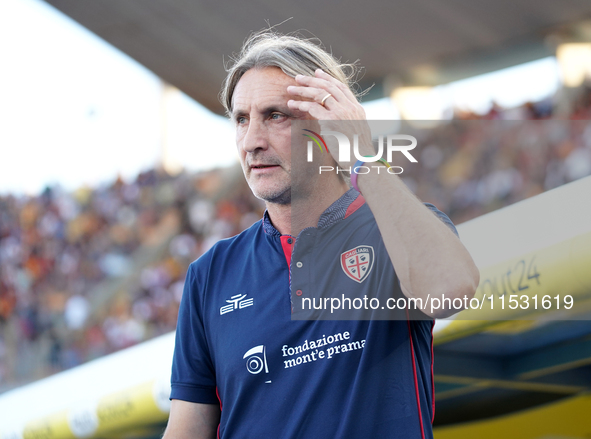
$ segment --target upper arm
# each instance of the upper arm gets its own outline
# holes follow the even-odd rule
[[[437,207],[430,203],[423,203],[426,207],[446,225],[455,235],[459,237],[456,227],[446,214],[440,211]],[[406,289],[404,285],[400,284],[401,289],[403,293],[406,297],[413,297],[411,292]]]
[[[455,226],[448,216],[444,213],[440,211],[437,207],[430,203],[423,203],[435,216],[447,226],[447,228],[459,238],[459,235]],[[425,319],[431,319],[435,318],[438,312],[434,314],[429,312],[428,308],[419,308],[415,310],[412,310],[414,315],[414,319],[420,320]],[[408,298],[414,297],[412,293],[400,282],[401,292]],[[441,315],[441,317],[445,317],[448,315]]]
[[[216,437],[221,412],[218,404],[207,404],[195,403],[174,399],[171,402],[171,408],[168,423],[163,439],[212,439]]]

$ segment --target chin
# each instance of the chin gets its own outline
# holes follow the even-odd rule
[[[260,199],[268,203],[278,204],[283,205],[287,205],[291,204],[291,189],[290,187],[280,190],[273,190],[267,189],[259,190],[251,186],[251,189],[256,198]]]

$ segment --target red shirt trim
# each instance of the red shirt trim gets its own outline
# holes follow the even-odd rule
[[[346,211],[344,219],[345,218],[346,218],[352,214],[362,206],[365,204],[365,200],[363,196],[360,194],[349,206]]]

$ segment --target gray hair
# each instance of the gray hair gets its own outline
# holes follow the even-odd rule
[[[355,96],[361,96],[355,91],[358,69],[355,64],[346,64],[342,63],[320,46],[320,44],[296,35],[283,35],[270,30],[265,30],[251,35],[245,42],[239,54],[231,58],[232,64],[227,70],[227,75],[220,94],[220,101],[224,105],[227,116],[231,115],[233,93],[238,82],[247,71],[253,68],[278,67],[287,75],[293,77],[299,74],[313,76],[316,69],[321,69],[349,87]]]

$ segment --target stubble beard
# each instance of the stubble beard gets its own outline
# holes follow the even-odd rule
[[[290,205],[292,200],[291,194],[292,194],[291,182],[283,184],[279,182],[274,185],[270,182],[266,182],[258,176],[258,182],[252,181],[253,176],[250,176],[250,179],[246,179],[254,196],[259,199],[271,204],[286,205]],[[272,187],[258,187],[261,185],[265,185],[265,183],[270,183]]]
[[[267,192],[258,192],[251,187],[251,189],[256,198],[260,199],[266,202],[266,203],[282,205],[291,205],[291,187],[290,187],[283,191]]]

